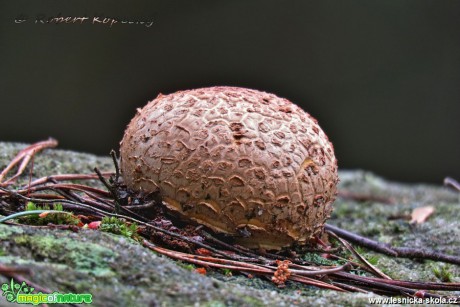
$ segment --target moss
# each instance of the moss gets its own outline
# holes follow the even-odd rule
[[[25,235],[20,235],[16,236],[11,236],[10,238],[18,245],[27,244],[30,240],[29,236]]]
[[[439,281],[444,282],[453,282],[454,277],[451,266],[447,264],[441,264],[431,263],[431,268],[434,275]]]
[[[336,261],[332,261],[327,259],[323,257],[317,253],[307,253],[303,255],[302,259],[309,262],[314,263],[318,265],[336,265],[337,263]]]
[[[204,307],[226,307],[226,304],[225,303],[221,301],[217,301],[214,300],[212,301],[207,302],[201,305]]]
[[[141,237],[138,234],[138,227],[136,223],[129,223],[129,225],[126,221],[113,217],[104,217],[101,222],[99,229],[100,231],[109,232],[115,234],[121,235],[127,238],[131,238],[136,241],[142,241]]]
[[[8,239],[14,235],[21,234],[23,233],[22,229],[18,227],[11,227],[7,225],[3,224],[0,224],[0,241],[8,240]]]
[[[262,307],[266,305],[260,300],[254,297],[248,296],[244,296],[243,299],[243,301],[247,303],[249,306],[253,306],[257,307],[258,306]]]
[[[50,213],[43,217],[39,216],[38,214],[34,214],[21,217],[17,218],[21,224],[36,225],[46,225],[50,224],[59,225],[78,225],[80,222],[80,220],[70,212],[64,211],[62,204],[58,204],[51,205],[45,204],[40,206],[32,202],[28,202],[25,206],[25,211],[46,210],[54,210],[63,212],[61,213]]]
[[[181,261],[176,261],[177,265],[185,269],[190,271],[194,271],[196,268],[197,267],[193,264],[187,263],[185,263]]]
[[[33,257],[37,261],[41,261],[45,259],[50,260],[56,263],[63,264],[78,270],[88,271],[97,276],[105,275],[110,273],[110,268],[107,264],[112,261],[116,255],[113,251],[94,243],[73,241],[65,238],[57,238],[51,235],[43,236],[22,234],[20,235],[13,235],[9,238],[19,247],[23,247],[30,251]]]

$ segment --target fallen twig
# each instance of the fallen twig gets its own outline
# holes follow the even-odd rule
[[[39,151],[48,148],[56,147],[59,143],[54,139],[51,138],[45,141],[35,143],[27,147],[20,151],[16,156],[6,167],[0,174],[0,186],[4,187],[9,185],[15,182],[20,175],[21,175],[33,156]],[[2,182],[6,176],[22,159],[22,161],[15,175],[11,177],[4,182]]]
[[[359,245],[370,249],[390,256],[397,257],[397,253],[391,248],[379,242],[366,238],[337,227],[329,224],[325,224],[325,230],[333,233],[340,237]]]
[[[446,177],[444,180],[444,185],[453,187],[455,189],[458,191],[460,191],[460,183],[454,179],[449,177]]]
[[[207,267],[213,267],[223,269],[227,269],[246,272],[263,275],[273,275],[277,271],[275,267],[257,265],[243,262],[210,257],[205,257],[178,252],[159,247],[145,240],[144,239],[143,245],[157,252],[172,258]],[[304,277],[307,276],[315,276],[333,273],[339,271],[343,271],[346,267],[346,265],[329,270],[310,271],[296,270],[291,270],[292,274],[291,279],[307,284],[338,291],[344,291],[344,290],[336,286],[320,281]]]
[[[422,250],[420,249],[400,247],[393,247],[361,236],[357,234],[352,233],[329,224],[325,224],[325,228],[326,230],[335,234],[340,237],[359,245],[384,254],[395,257],[407,258],[411,258],[426,259],[445,262],[460,265],[460,257],[456,256],[447,255],[439,252]]]
[[[345,199],[348,199],[353,200],[359,202],[369,201],[381,203],[386,204],[394,204],[395,200],[391,198],[388,197],[365,194],[356,193],[344,190],[339,190],[338,193],[338,197]]]
[[[55,175],[42,177],[33,181],[30,184],[26,185],[32,187],[34,186],[44,184],[49,182],[60,181],[81,180],[98,180],[99,176],[96,174],[61,174],[59,175]],[[100,174],[104,177],[109,177],[113,175],[113,173],[111,172],[103,172]]]

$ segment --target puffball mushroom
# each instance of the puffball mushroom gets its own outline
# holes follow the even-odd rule
[[[294,243],[305,244],[322,232],[325,221],[330,215],[338,181],[337,164],[332,145],[314,118],[288,100],[268,93],[250,89],[221,86],[181,91],[167,95],[160,95],[137,112],[127,128],[120,144],[121,172],[125,184],[133,190],[146,193],[160,190],[163,203],[171,213],[183,219],[199,223],[218,233],[226,234],[235,238],[236,242],[250,248],[279,249]]]

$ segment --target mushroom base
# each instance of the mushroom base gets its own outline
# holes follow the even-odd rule
[[[301,234],[293,229],[289,230],[285,229],[286,233],[273,229],[266,230],[261,223],[253,219],[249,219],[246,221],[242,221],[231,231],[228,226],[230,224],[222,222],[222,216],[215,215],[213,218],[210,218],[210,212],[202,212],[195,210],[193,205],[184,206],[175,200],[164,196],[162,203],[172,215],[178,217],[184,221],[193,222],[206,227],[217,233],[232,237],[237,244],[253,249],[279,250],[285,247],[293,246],[293,244],[302,245],[308,244],[314,237],[322,232],[323,227],[317,227],[315,232],[309,234],[305,233]],[[189,211],[184,213],[184,208],[190,207]],[[204,207],[203,200],[198,207]]]

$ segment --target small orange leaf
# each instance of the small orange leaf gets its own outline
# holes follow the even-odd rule
[[[51,212],[45,211],[47,212],[40,213],[39,216],[40,218],[44,218]]]
[[[411,223],[413,223],[420,224],[426,221],[430,215],[434,213],[435,209],[433,206],[424,206],[426,207],[422,207],[416,208],[412,211],[410,224]]]
[[[196,272],[203,275],[206,275],[206,269],[202,267],[200,268],[196,268],[195,271]]]

